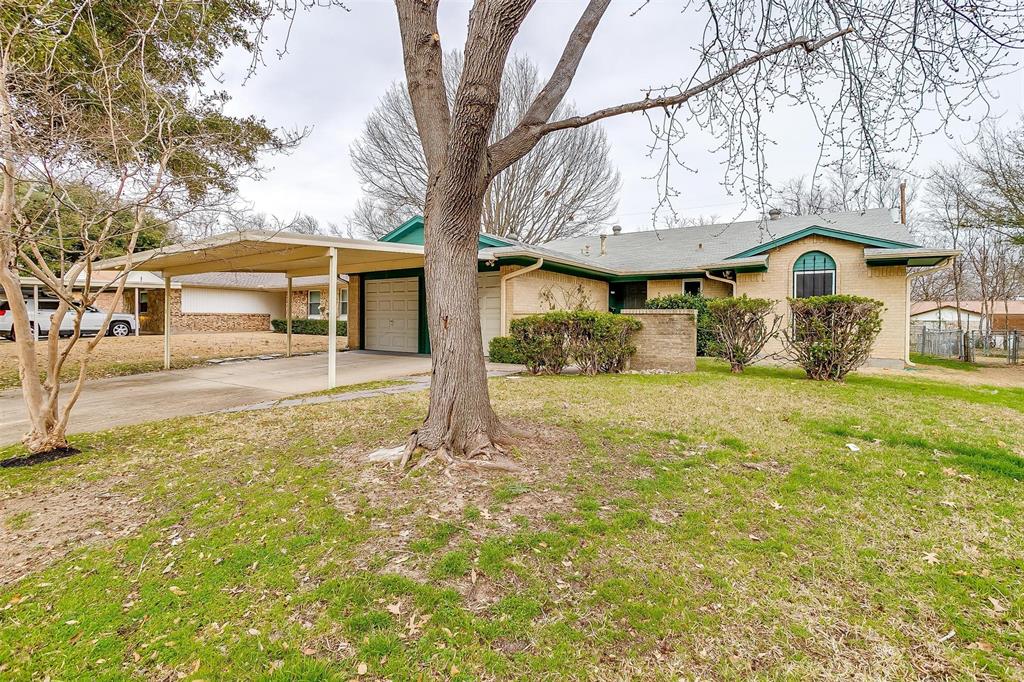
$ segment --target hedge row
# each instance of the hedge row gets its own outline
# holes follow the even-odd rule
[[[629,359],[637,351],[632,339],[641,328],[641,323],[634,318],[610,313],[589,311],[555,311],[513,320],[510,326],[510,337],[497,337],[490,342],[489,353],[490,361],[523,363],[531,373],[560,373],[566,365],[575,364],[584,374],[596,374],[600,372],[618,372],[624,369]]]
[[[306,335],[327,335],[329,328],[327,320],[301,318],[292,320],[292,333]],[[273,319],[271,322],[273,330],[279,333],[286,333],[287,329],[287,324],[286,320]],[[347,322],[339,320],[337,323],[337,335],[342,336],[347,336]]]

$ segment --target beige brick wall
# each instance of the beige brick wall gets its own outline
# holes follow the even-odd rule
[[[669,295],[683,293],[683,279],[661,279],[657,280],[648,280],[648,299]],[[702,277],[702,294],[707,297],[723,297],[731,295],[731,287],[725,283]]]
[[[608,311],[609,283],[575,276],[547,271],[541,269],[507,280],[505,296],[505,306],[508,321],[527,315],[577,307],[579,303],[589,310]],[[521,269],[521,266],[503,266],[500,271],[502,276]]]
[[[817,250],[829,254],[836,261],[836,293],[865,296],[882,301],[885,306],[882,316],[882,328],[871,357],[878,360],[901,361],[905,359],[907,312],[906,268],[902,266],[868,267],[864,260],[863,245],[827,237],[811,236],[772,250],[769,254],[769,270],[764,273],[742,273],[737,276],[736,294],[778,300],[777,309],[788,320],[789,308],[786,298],[792,295],[792,267],[796,260],[807,251]],[[772,341],[765,349],[765,354],[781,351],[781,341]]]
[[[638,351],[630,362],[630,369],[637,370],[659,369],[677,372],[694,372],[696,365],[696,313],[692,310],[636,310],[628,309],[621,312],[637,319],[644,325],[635,340]]]
[[[349,304],[347,322],[347,327],[348,337],[347,342],[349,348],[356,349],[362,348],[361,335],[360,312],[360,283],[361,277],[358,275],[350,275],[348,286],[349,294]]]

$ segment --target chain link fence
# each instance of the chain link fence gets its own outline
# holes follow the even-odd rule
[[[1005,359],[1007,363],[1017,365],[1020,361],[1020,348],[1024,333],[1017,330],[986,332],[976,330],[964,332],[954,329],[934,329],[921,325],[911,325],[910,345],[912,350],[925,355],[947,358],[959,359],[969,362],[976,362],[979,357],[998,359]]]

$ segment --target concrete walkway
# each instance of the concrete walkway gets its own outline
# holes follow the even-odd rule
[[[74,433],[93,431],[173,417],[219,411],[277,401],[298,394],[326,389],[326,355],[315,355],[267,360],[253,360],[87,381],[84,391],[72,413],[69,432]],[[405,377],[430,372],[430,358],[426,356],[350,351],[337,354],[337,377],[339,386]],[[20,388],[0,392],[0,446],[18,442],[29,426]]]

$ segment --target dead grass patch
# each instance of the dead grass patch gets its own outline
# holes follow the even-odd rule
[[[116,481],[108,480],[98,483],[85,483],[66,488],[39,490],[0,501],[0,585],[16,581],[53,563],[77,548],[98,544],[107,544],[119,538],[129,536],[152,517],[137,498],[133,498],[115,490]]]

